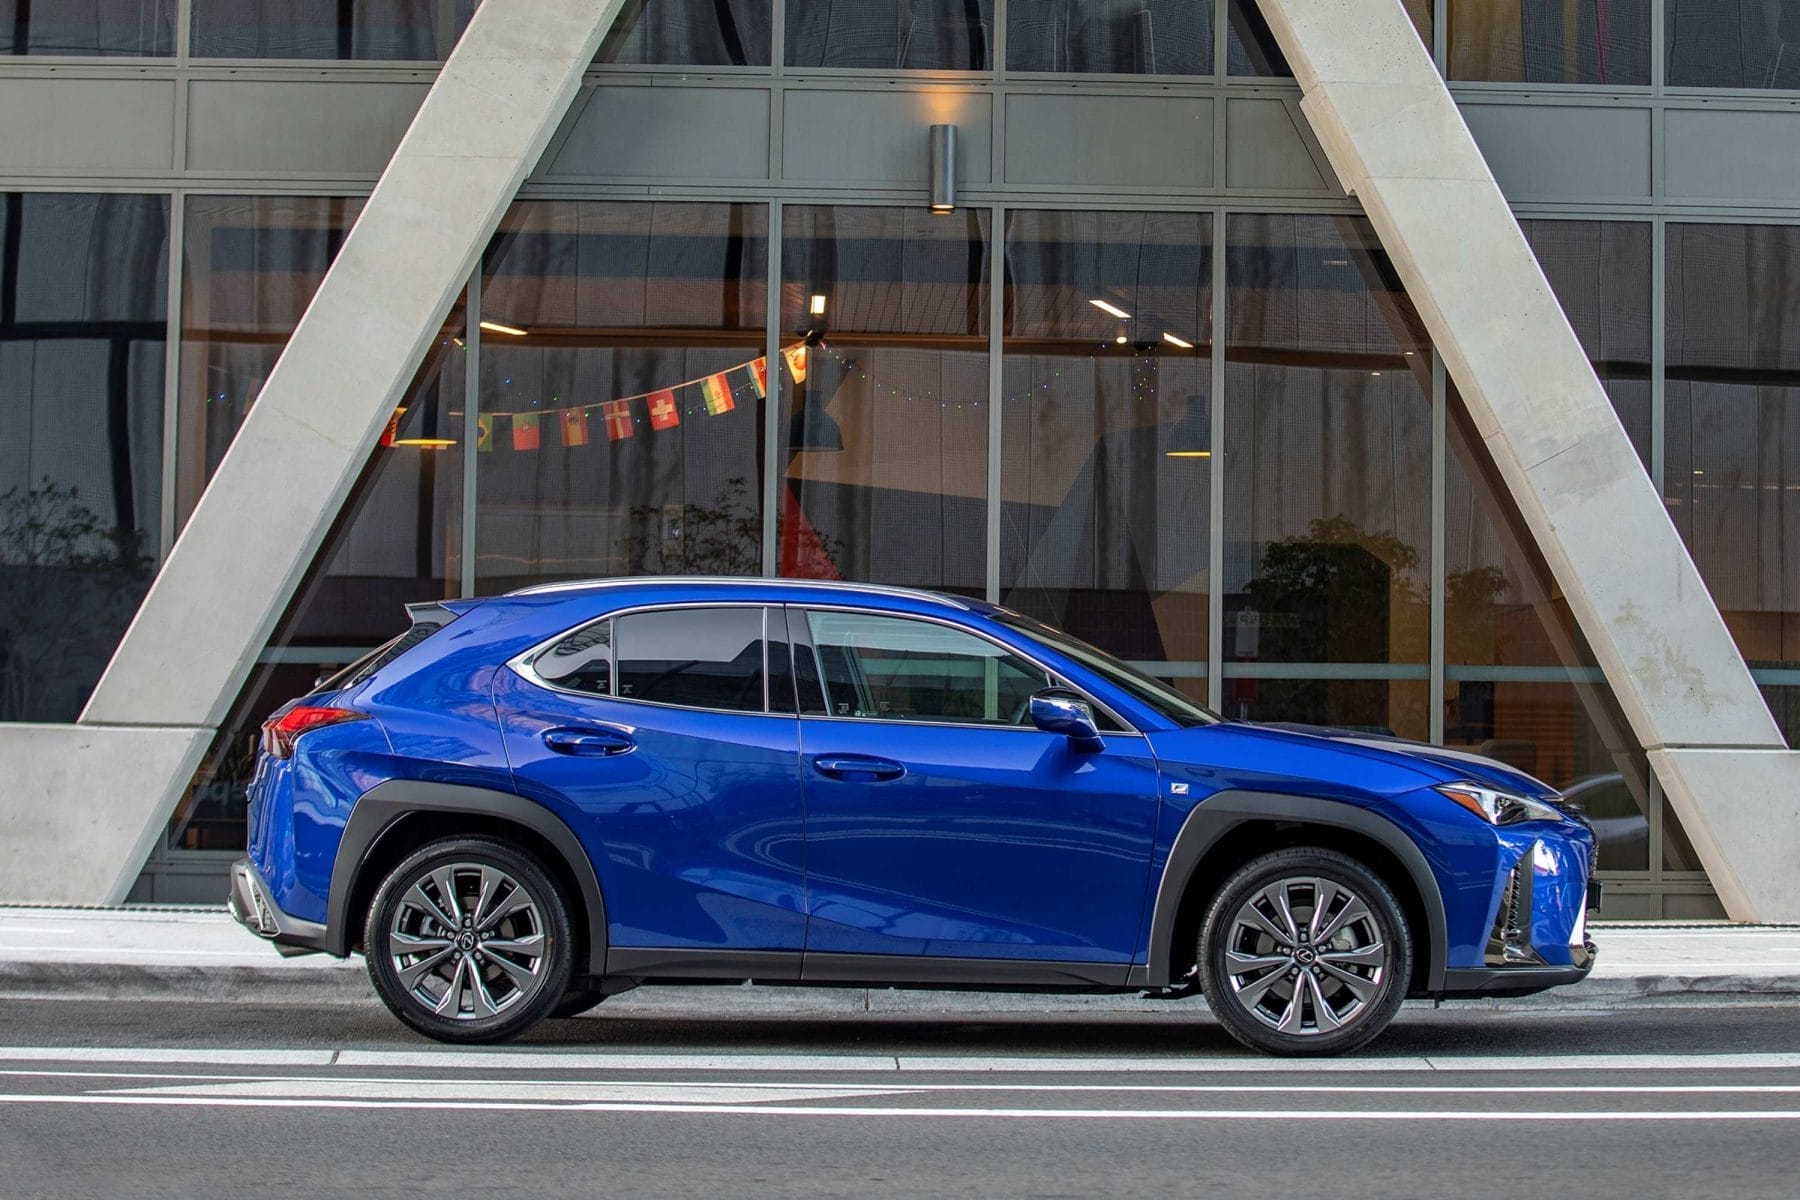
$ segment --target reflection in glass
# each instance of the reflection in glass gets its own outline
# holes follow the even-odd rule
[[[1228,0],[1227,74],[1233,76],[1261,76],[1290,77],[1292,72],[1255,0]],[[1432,40],[1432,0],[1401,0],[1425,46],[1430,47]]]
[[[1501,3],[1494,0],[1450,0],[1448,14],[1449,79],[1455,80],[1629,86],[1650,84],[1650,0],[1536,0],[1530,3]]]
[[[1008,71],[1107,74],[1213,75],[1212,5],[1184,0],[1009,0],[1007,7],[1007,67]]]
[[[1226,714],[1388,730],[1422,737],[1429,727],[1415,689],[1383,683],[1396,675],[1380,665],[1429,662],[1430,426],[1430,348],[1422,325],[1366,219],[1247,214],[1229,217],[1225,446],[1224,645]],[[1301,678],[1231,678],[1260,672],[1233,664],[1355,664]]]
[[[1790,0],[1665,0],[1666,84],[1677,87],[1800,89],[1800,8]]]
[[[1667,226],[1665,501],[1743,654],[1752,666],[1800,668],[1800,343],[1794,315],[1800,304],[1800,226],[1671,224]]]
[[[78,715],[148,587],[159,555],[168,203],[162,196],[0,192],[0,640],[0,720],[71,721]]]
[[[482,297],[481,432],[478,439],[477,592],[488,593],[558,579],[635,574],[758,574],[761,570],[761,467],[766,247],[766,208],[722,203],[521,202],[510,210],[486,256]]]
[[[992,68],[993,0],[787,0],[785,58],[788,67],[986,71]]]
[[[916,207],[793,207],[784,208],[781,337],[799,347],[797,372],[790,361],[782,377],[782,417],[787,439],[779,458],[780,575],[922,586],[979,595],[985,593],[989,215],[973,208],[938,217]]]
[[[363,201],[357,198],[270,196],[192,196],[187,200],[182,295],[176,498],[178,524],[184,523],[249,410],[352,225]]]
[[[192,0],[192,54],[197,57],[260,59],[438,61],[447,58],[480,0]]]
[[[594,61],[600,64],[698,65],[709,66],[766,66],[770,64],[772,14],[770,0],[626,0]]]
[[[1014,211],[1007,214],[1007,294],[1003,383],[1001,601],[1131,661],[1192,663],[1200,669],[1183,683],[1203,701],[1207,639],[1211,450],[1212,214]]]
[[[0,0],[0,55],[119,56],[170,56],[173,52],[173,31],[177,6],[176,0]]]

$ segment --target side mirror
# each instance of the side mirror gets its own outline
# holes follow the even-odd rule
[[[1032,696],[1028,705],[1034,726],[1041,730],[1067,736],[1071,750],[1084,753],[1098,752],[1104,746],[1091,709],[1087,703],[1066,690],[1048,689]]]

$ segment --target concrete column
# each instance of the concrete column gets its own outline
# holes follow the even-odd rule
[[[1488,454],[1556,578],[1729,913],[1739,920],[1800,920],[1800,754],[1791,753],[1469,131],[1399,0],[1259,0],[1304,93],[1302,106],[1340,179],[1367,211],[1454,379]]]
[[[0,741],[0,860],[0,900],[106,902],[122,898],[324,538],[384,426],[500,219],[570,105],[621,0],[484,0],[442,70],[164,566],[76,727],[6,727]]]

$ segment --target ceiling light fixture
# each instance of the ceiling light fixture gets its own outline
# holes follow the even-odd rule
[[[827,306],[827,296],[822,294],[814,294],[810,296],[809,311],[811,315],[817,317],[825,315]]]
[[[1102,299],[1095,298],[1088,301],[1091,305],[1121,320],[1130,320],[1132,316],[1121,308]]]
[[[521,328],[506,325],[496,322],[484,320],[479,322],[479,328],[489,332],[521,337],[528,336],[528,331]]]
[[[1165,331],[1162,335],[1162,339],[1168,343],[1182,349],[1192,349],[1194,344],[1172,333]]]

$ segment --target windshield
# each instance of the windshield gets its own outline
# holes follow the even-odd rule
[[[1022,615],[1002,610],[994,613],[994,619],[1036,642],[1077,662],[1158,714],[1183,727],[1217,724],[1222,718],[1158,680],[1074,637]]]

